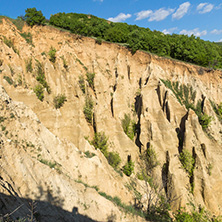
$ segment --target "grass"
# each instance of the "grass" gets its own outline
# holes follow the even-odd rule
[[[85,100],[84,110],[83,111],[86,119],[88,123],[92,124],[93,112],[93,105],[94,107],[93,101],[91,97],[87,96]]]
[[[87,79],[86,79],[90,87],[94,90],[94,83],[95,73],[86,73],[86,75]]]
[[[7,84],[13,85],[13,81],[11,77],[7,76],[2,77],[9,83]]]
[[[30,59],[25,60],[26,70],[26,72],[32,73],[33,69],[32,64],[32,58],[28,58]]]
[[[121,121],[122,127],[126,135],[132,140],[133,140],[136,133],[136,123],[133,121],[131,119],[129,114],[124,114],[124,118]]]
[[[85,89],[85,81],[83,75],[80,75],[79,77],[79,81],[78,81],[80,89],[81,89],[84,94],[85,94],[86,90]]]
[[[52,47],[51,46],[49,53],[48,51],[49,59],[52,63],[55,63],[56,59],[56,49]]]
[[[19,34],[25,39],[27,43],[33,46],[34,46],[33,43],[32,39],[32,35],[29,31],[28,33],[24,32]]]
[[[15,44],[11,41],[13,40],[7,39],[4,35],[3,37],[3,41],[8,47],[13,49],[13,51],[19,55],[19,52],[14,45]]]
[[[44,89],[42,85],[39,84],[35,86],[33,90],[37,97],[40,101],[43,101],[44,97]]]
[[[55,96],[53,100],[54,106],[57,110],[58,109],[63,106],[64,102],[67,101],[66,96],[64,94],[60,94],[56,96],[56,98]]]

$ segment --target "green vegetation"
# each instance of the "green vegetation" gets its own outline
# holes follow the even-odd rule
[[[107,138],[104,132],[100,133],[99,131],[99,133],[95,133],[93,140],[92,139],[91,144],[97,149],[101,150],[101,152],[105,155],[103,156],[107,156],[108,152],[107,150],[108,148],[107,140],[108,142],[108,136]]]
[[[84,109],[83,111],[86,119],[88,123],[92,124],[93,112],[93,101],[91,97],[87,96],[85,100],[85,104]]]
[[[222,103],[221,103],[218,105],[216,105],[211,99],[210,101],[211,105],[216,115],[220,122],[222,122]]]
[[[98,132],[100,133],[95,133],[93,140],[90,143],[97,149],[101,150],[101,151],[106,158],[109,164],[116,170],[121,161],[121,159],[118,153],[114,152],[108,152],[108,146],[107,141],[108,143],[108,138],[105,134],[104,132]]]
[[[4,36],[3,37],[3,41],[8,47],[13,49],[13,51],[19,55],[19,51],[15,48],[14,43],[13,44],[12,40],[8,39]]]
[[[204,114],[200,116],[199,121],[201,125],[204,130],[209,127],[210,124],[212,120],[212,117],[207,115],[208,114]]]
[[[37,11],[36,8],[27,8],[25,11],[26,13],[24,18],[27,24],[32,27],[32,26],[36,25],[40,25],[44,24],[45,20],[45,18],[42,13],[41,11]]]
[[[85,154],[87,158],[91,158],[95,156],[95,154],[90,152],[91,151],[87,151],[83,153]]]
[[[198,37],[192,36],[174,34],[172,35],[166,35],[159,31],[152,31],[148,28],[142,28],[135,25],[129,25],[125,23],[119,23],[109,22],[106,20],[91,15],[72,13],[58,13],[50,16],[50,24],[84,36],[96,37],[98,39],[102,39],[106,41],[122,43],[129,47],[134,54],[138,50],[142,50],[162,56],[169,57],[187,62],[192,63],[211,68],[222,68],[222,46],[218,44],[202,40]]]
[[[181,105],[183,105],[184,104],[187,109],[191,109],[195,112],[198,117],[199,122],[204,130],[206,130],[209,126],[212,120],[212,117],[208,116],[207,114],[203,113],[202,108],[202,104],[201,100],[198,101],[195,107],[194,103],[196,98],[196,91],[193,90],[192,86],[180,85],[179,86],[179,82],[175,82],[171,83],[171,81],[167,80],[162,80],[161,78],[161,80],[167,88],[169,88],[174,94]]]
[[[153,147],[151,145],[149,148],[148,147],[146,151],[141,157],[141,158],[145,163],[145,170],[147,174],[148,172],[148,175],[150,171],[154,168],[159,165],[159,161],[157,159],[157,155]]]
[[[134,162],[132,160],[128,160],[130,161],[127,161],[126,165],[124,165],[123,170],[124,174],[128,176],[129,176],[133,173],[134,169]]]
[[[122,126],[123,129],[126,135],[132,140],[133,140],[136,132],[136,125],[134,121],[132,121],[129,114],[124,114],[124,119],[121,120]]]
[[[121,161],[121,159],[118,153],[116,152],[108,152],[108,154],[106,158],[107,158],[109,164],[115,169],[117,168]]]
[[[189,175],[191,177],[193,175],[194,165],[195,161],[193,157],[188,150],[182,149],[184,150],[180,153],[179,158],[180,162],[181,161],[183,167]]]
[[[61,165],[55,161],[50,161],[43,159],[39,159],[40,162],[48,166],[52,169],[54,169],[59,173],[61,173],[61,168],[60,170]]]
[[[81,89],[84,94],[85,94],[86,90],[85,92],[85,81],[83,75],[80,75],[79,77],[79,81],[78,81],[80,89]]]
[[[42,85],[39,84],[35,86],[33,90],[36,95],[40,101],[43,101],[44,97],[44,89]]]
[[[31,33],[29,31],[28,33],[24,32],[25,33],[20,33],[21,36],[25,39],[27,43],[33,46],[32,37]]]
[[[198,210],[192,203],[191,205],[193,208],[191,212],[189,213],[187,212],[185,208],[180,208],[175,214],[174,212],[175,221],[178,222],[213,222],[222,222],[221,217],[212,217],[205,209],[200,206],[199,206]]]
[[[61,56],[61,58],[63,62],[63,66],[66,71],[68,71],[68,64],[64,57],[65,56]]]
[[[56,109],[57,109],[63,106],[63,105],[66,100],[67,102],[66,97],[64,94],[60,94],[56,96],[56,98],[55,96],[53,100],[54,106]]]
[[[51,90],[47,82],[46,81],[44,68],[42,63],[40,63],[37,59],[36,62],[37,60],[36,66],[37,72],[36,79],[43,87],[44,89],[45,87],[49,95],[51,92]]]
[[[7,84],[13,85],[13,81],[12,78],[11,78],[8,76],[4,76],[3,79],[4,79],[9,83]]]
[[[212,163],[208,163],[207,167],[206,167],[208,175],[211,176],[212,174],[213,164]]]
[[[32,58],[28,58],[30,59],[25,60],[26,70],[26,72],[28,72],[32,73],[33,69],[32,64]]]
[[[54,63],[55,63],[56,59],[56,49],[52,47],[51,46],[49,53],[48,51],[49,59],[50,61]]]
[[[90,87],[94,90],[94,83],[95,73],[86,73],[86,75],[87,79],[86,79]]]

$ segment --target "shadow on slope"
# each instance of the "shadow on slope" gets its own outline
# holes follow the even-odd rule
[[[65,222],[96,222],[96,221],[84,215],[79,214],[77,206],[73,206],[72,212],[67,211],[61,208],[64,200],[52,196],[50,191],[48,188],[45,200],[40,200],[41,196],[40,196],[34,200],[27,198],[22,198],[15,195],[7,195],[0,192],[0,222],[7,221],[16,221],[22,219],[24,219],[20,221],[52,222],[58,221]]]

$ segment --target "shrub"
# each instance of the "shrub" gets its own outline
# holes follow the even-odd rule
[[[88,73],[86,74],[87,80],[87,81],[90,87],[94,90],[94,83],[95,73]]]
[[[107,142],[108,140],[108,136],[107,138],[104,132],[100,133],[99,131],[99,133],[95,133],[93,140],[92,139],[91,143],[96,149],[100,149],[102,153],[103,153],[106,158],[108,154],[107,152],[108,146]]]
[[[87,158],[91,158],[95,156],[95,154],[90,152],[91,151],[87,151],[83,153],[85,154]]]
[[[121,124],[122,122],[122,127],[126,135],[127,135],[132,141],[134,137],[136,132],[136,126],[135,122],[132,121],[129,114],[127,115],[128,114],[124,114],[124,119],[122,119]]]
[[[85,104],[83,112],[84,112],[85,117],[87,121],[87,122],[92,123],[93,111],[93,101],[91,97],[87,96],[85,100]]]
[[[13,83],[12,77],[11,79],[9,76],[5,76],[3,77],[8,83],[8,84],[12,85]]]
[[[41,25],[45,22],[45,18],[42,13],[41,11],[37,11],[36,8],[28,8],[24,11],[26,12],[25,16],[25,20],[28,25],[32,27],[32,26],[37,25]]]
[[[63,62],[63,66],[66,71],[68,71],[68,66],[67,62],[64,57],[65,56],[61,56],[61,58]]]
[[[81,89],[84,94],[85,94],[85,83],[83,75],[80,75],[79,77],[79,81],[78,81],[80,89]]]
[[[212,120],[212,117],[207,115],[208,114],[202,114],[199,118],[199,122],[204,130],[209,127],[210,124]]]
[[[44,90],[43,92],[44,89],[42,85],[39,84],[35,86],[34,91],[34,92],[40,101],[43,101],[44,97]]]
[[[46,88],[47,91],[50,95],[51,91],[51,90],[49,86],[46,81],[44,67],[43,69],[43,64],[41,63],[37,60],[36,59],[37,63],[36,65],[37,69],[37,71],[36,80],[45,88]]]
[[[48,51],[49,58],[50,56],[49,60],[54,63],[55,63],[56,59],[56,49],[52,47],[51,46],[49,53]]]
[[[30,74],[33,70],[32,63],[32,58],[28,58],[30,59],[25,60],[26,68],[26,72],[30,72]]]
[[[64,94],[60,94],[56,96],[53,100],[54,105],[56,109],[60,108],[64,103],[66,100],[67,102],[66,97]]]
[[[152,170],[154,168],[159,165],[159,163],[157,159],[157,155],[155,151],[152,147],[152,146],[149,148],[147,148],[146,152],[143,158],[145,162],[146,167],[146,171]]]
[[[20,33],[21,36],[25,39],[28,44],[33,45],[32,38],[32,36],[30,32],[26,33],[25,31],[24,33]]]
[[[118,153],[116,152],[109,152],[107,158],[108,162],[113,168],[117,168],[121,161],[121,159]]]
[[[19,52],[15,47],[13,43],[10,39],[7,39],[4,35],[3,40],[3,42],[10,48],[12,48],[15,53],[19,54]]]
[[[124,164],[123,170],[124,174],[128,176],[129,176],[133,173],[134,169],[134,162],[133,164],[132,160],[129,160],[125,166]]]
[[[193,172],[194,166],[195,161],[193,157],[189,152],[189,151],[184,149],[180,154],[179,156],[179,160],[181,161],[183,167],[189,175],[190,176],[192,176]]]

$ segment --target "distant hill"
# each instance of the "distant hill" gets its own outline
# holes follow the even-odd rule
[[[172,35],[166,35],[159,31],[152,31],[148,28],[144,28],[133,25],[129,25],[125,23],[114,23],[91,15],[72,13],[59,13],[50,16],[50,25],[63,28],[77,34],[98,38],[100,43],[103,40],[113,42],[126,44],[132,51],[133,54],[138,50],[143,50],[162,56],[169,57],[206,67],[217,68],[222,68],[222,48],[220,44],[216,44],[211,42],[202,40],[198,37],[192,36],[174,34]]]

